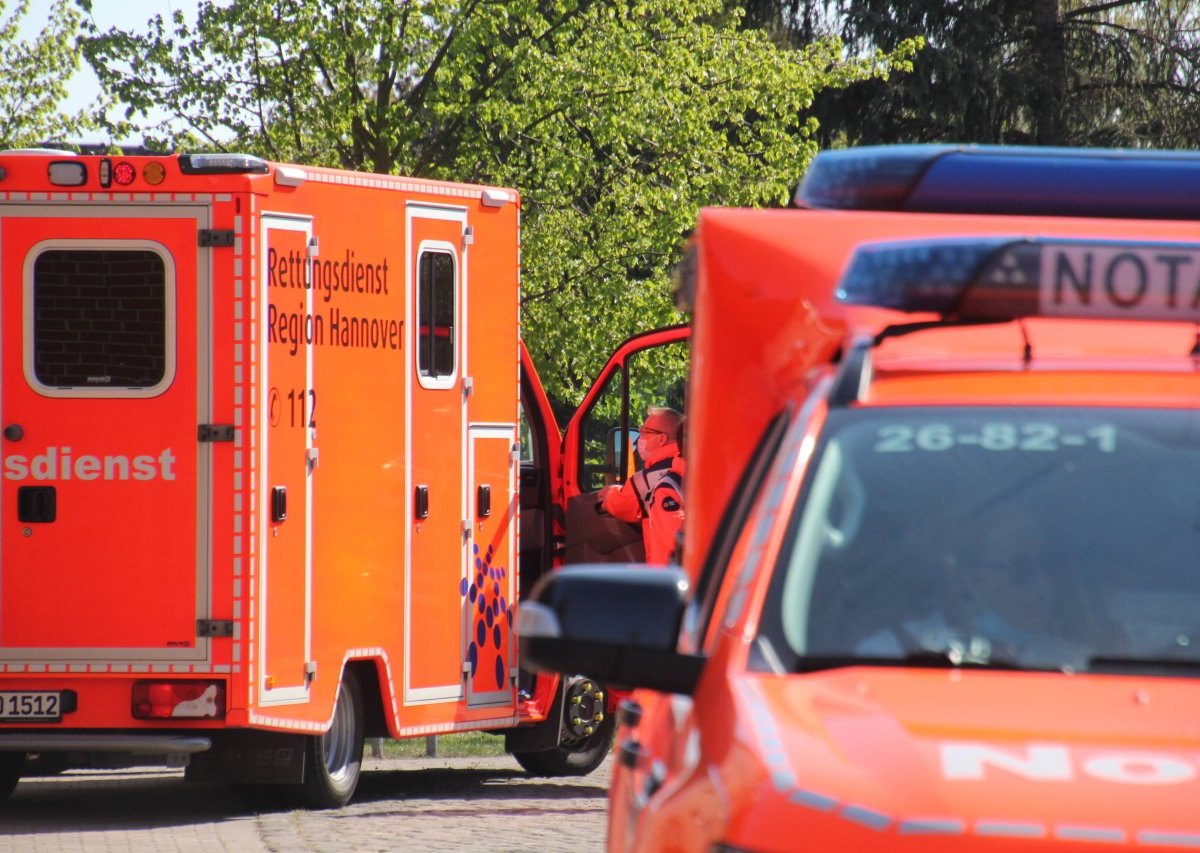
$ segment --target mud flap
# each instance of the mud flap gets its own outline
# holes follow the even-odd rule
[[[292,734],[256,731],[232,731],[213,737],[212,749],[191,755],[191,760],[185,771],[185,778],[189,781],[216,782],[240,784],[300,784],[304,779],[305,736]]]

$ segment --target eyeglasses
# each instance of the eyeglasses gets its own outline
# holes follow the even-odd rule
[[[660,430],[648,428],[643,427],[640,431],[641,434],[646,435],[666,435],[666,432]]]

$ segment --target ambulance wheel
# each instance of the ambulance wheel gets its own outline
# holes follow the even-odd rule
[[[517,762],[530,774],[541,776],[581,776],[589,774],[601,764],[610,752],[615,735],[615,716],[605,713],[605,694],[600,685],[588,678],[576,677],[569,682],[565,692],[559,744],[550,750],[512,753]]]
[[[0,802],[6,800],[12,794],[22,775],[26,759],[26,752],[0,752]]]
[[[306,747],[305,770],[302,799],[308,807],[317,809],[340,808],[351,799],[358,783],[364,746],[363,706],[361,689],[354,673],[348,670],[343,673],[343,679],[339,689],[332,722],[328,731],[322,735],[310,737]]]

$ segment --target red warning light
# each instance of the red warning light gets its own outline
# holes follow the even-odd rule
[[[130,162],[118,162],[113,167],[112,172],[113,182],[118,185],[125,186],[130,184],[135,180],[137,173],[136,169]]]

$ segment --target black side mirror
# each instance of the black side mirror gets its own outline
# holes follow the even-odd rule
[[[603,683],[625,689],[642,687],[666,692],[691,694],[706,659],[700,655],[682,654],[676,650],[681,623],[690,592],[688,576],[680,570],[659,567],[605,564],[570,566],[543,577],[518,608],[517,629],[523,662],[537,669],[570,674],[584,672]]]

